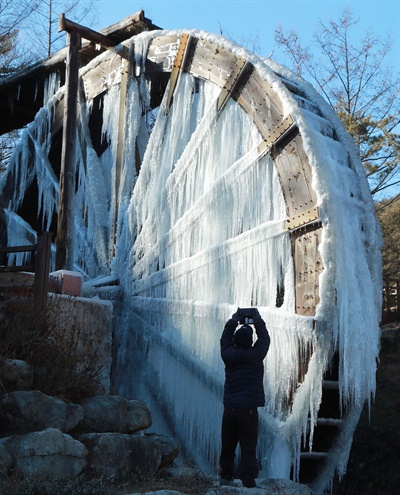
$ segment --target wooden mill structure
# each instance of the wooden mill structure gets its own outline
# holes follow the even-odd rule
[[[297,456],[291,471],[292,477],[310,485],[316,493],[322,493],[337,468],[337,459],[360,414],[360,405],[342,402],[340,380],[341,354],[331,340],[323,340],[331,322],[318,318],[322,276],[330,283],[330,265],[326,266],[320,248],[322,239],[327,236],[335,214],[318,195],[317,181],[323,154],[335,158],[346,176],[353,177],[347,195],[361,204],[368,203],[363,187],[358,186],[359,168],[344,131],[322,103],[307,90],[304,84],[281,66],[254,56],[243,50],[232,50],[231,45],[220,38],[192,31],[164,32],[155,26],[140,12],[98,33],[61,18],[60,27],[67,32],[67,47],[45,61],[0,82],[0,134],[28,125],[45,103],[45,89],[50,74],[58,74],[59,85],[66,89],[53,105],[49,128],[51,143],[47,156],[55,177],[59,180],[58,209],[54,210],[50,223],[56,235],[56,268],[74,268],[75,260],[69,242],[74,236],[74,221],[70,214],[77,185],[75,169],[76,154],[77,100],[91,102],[91,115],[88,126],[93,147],[99,157],[110,145],[102,136],[102,97],[114,87],[119,87],[118,118],[113,168],[111,218],[106,242],[108,258],[98,262],[99,273],[107,273],[115,252],[118,235],[118,220],[121,208],[122,178],[124,173],[125,129],[129,109],[127,105],[130,80],[144,76],[150,84],[149,113],[159,109],[167,115],[173,109],[178,85],[183,74],[190,75],[196,83],[211,85],[219,91],[216,106],[217,119],[233,101],[247,115],[259,136],[256,152],[258,161],[267,156],[273,163],[280,185],[286,212],[282,224],[288,238],[293,265],[294,286],[293,316],[307,319],[318,338],[300,356],[297,375],[287,391],[286,409],[296,408],[297,388],[306,383],[310,364],[317,355],[317,347],[323,345],[324,364],[320,384],[321,388],[317,416],[309,419],[311,427],[305,428]],[[36,231],[43,229],[42,219],[31,206],[38,202],[38,186],[31,180],[14,212]],[[5,211],[15,195],[15,172],[10,171],[3,180],[2,206]],[[138,51],[131,41],[136,35],[154,31],[148,38],[148,48],[137,57]],[[309,134],[309,121],[325,148],[313,154],[313,141]],[[274,297],[278,309],[286,290],[283,280],[278,283]],[[0,233],[3,245],[7,244],[6,214],[0,213]],[[143,155],[136,145],[135,173],[140,176]],[[167,270],[160,258],[155,271]],[[36,145],[32,137],[27,147]],[[86,260],[80,266],[85,273]],[[261,303],[255,299],[251,302],[256,306]],[[81,217],[87,221],[84,210]]]

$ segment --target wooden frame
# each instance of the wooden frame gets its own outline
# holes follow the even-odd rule
[[[4,266],[0,267],[0,290],[15,289],[16,286],[22,286],[28,288],[32,288],[33,293],[34,305],[36,309],[41,310],[45,309],[47,305],[48,290],[49,284],[49,276],[51,261],[51,246],[53,233],[48,232],[42,232],[37,234],[37,244],[33,245],[0,247],[0,253],[14,253],[29,252],[36,253],[35,265],[11,266]],[[14,273],[24,271],[30,271],[34,272],[34,277],[32,285],[30,280],[22,277],[9,276]]]

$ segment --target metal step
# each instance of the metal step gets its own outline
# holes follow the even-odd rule
[[[338,381],[328,380],[323,380],[322,385],[323,388],[328,389],[339,389],[339,383]]]
[[[342,419],[328,418],[317,418],[316,425],[317,426],[336,426],[338,427],[342,425],[343,424],[343,420]]]
[[[300,455],[300,459],[319,460],[323,460],[328,458],[328,453],[326,452],[316,452],[310,451],[312,452],[301,452]]]

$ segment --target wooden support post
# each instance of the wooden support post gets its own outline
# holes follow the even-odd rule
[[[73,236],[73,208],[75,192],[75,160],[76,138],[77,97],[78,93],[79,50],[81,46],[81,35],[75,32],[67,33],[66,85],[65,86],[63,132],[61,164],[59,191],[58,216],[56,247],[56,269],[73,269],[73,248],[72,244]]]
[[[172,103],[172,99],[180,74],[184,70],[186,61],[188,56],[189,49],[192,39],[190,35],[186,33],[183,33],[180,38],[180,42],[171,73],[169,85],[169,90],[167,95],[165,108],[166,112],[168,112]]]
[[[46,309],[47,303],[49,276],[51,257],[51,251],[52,233],[48,232],[43,232],[38,234],[35,268],[35,275],[33,287],[34,307],[38,310]]]
[[[124,156],[125,130],[126,109],[126,105],[128,86],[128,77],[131,70],[131,65],[127,60],[122,60],[122,69],[120,88],[119,111],[118,134],[117,150],[115,168],[115,177],[114,192],[115,196],[114,209],[114,217],[112,229],[111,250],[111,255],[113,255],[116,241],[116,233],[118,220],[119,204],[120,182]]]

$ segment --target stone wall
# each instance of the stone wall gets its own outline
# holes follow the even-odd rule
[[[96,364],[100,369],[100,385],[98,393],[110,393],[110,376],[112,360],[112,331],[113,307],[112,302],[94,298],[74,297],[56,294],[50,294],[48,309],[50,318],[55,324],[55,330],[61,346],[74,349],[87,358],[77,364],[82,368],[90,364]]]

